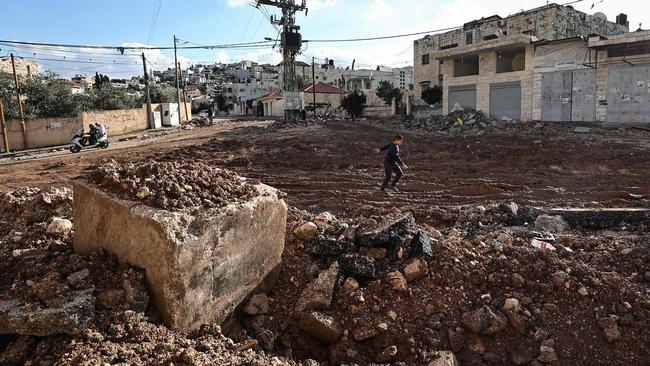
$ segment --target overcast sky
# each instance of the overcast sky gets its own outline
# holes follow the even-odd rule
[[[277,32],[269,23],[261,11],[251,6],[249,0],[21,0],[0,0],[0,39],[69,44],[140,45],[171,46],[174,33],[182,40],[201,45],[260,41],[267,37],[276,37]],[[309,14],[298,16],[304,39],[324,39],[359,38],[426,31],[457,26],[474,19],[497,14],[505,17],[523,10],[545,5],[546,1],[524,0],[447,0],[443,1],[419,0],[308,0]],[[39,58],[43,69],[52,69],[67,76],[77,73],[88,74],[105,73],[115,77],[125,77],[141,73],[142,67],[138,54],[126,52],[124,56],[113,50],[103,51],[85,49],[75,53],[60,49],[9,47],[0,45],[0,57],[12,52],[23,57]],[[338,65],[347,66],[355,59],[360,67],[412,65],[413,56],[412,42],[419,36],[385,41],[350,43],[314,43],[306,46],[300,59],[307,61],[313,57],[334,59]],[[630,28],[635,31],[642,22],[645,28],[650,28],[650,0],[589,0],[572,4],[576,9],[589,13],[602,12],[612,21],[621,12],[629,14]],[[263,62],[277,62],[281,59],[277,51],[267,47],[262,49],[182,51],[178,54],[184,66],[194,62],[228,62],[250,59]],[[147,57],[156,69],[165,69],[173,65],[173,52],[147,51]],[[157,4],[160,9],[155,22]],[[271,13],[277,13],[275,9],[268,8]]]

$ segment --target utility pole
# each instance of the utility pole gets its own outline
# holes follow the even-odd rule
[[[12,64],[12,67],[15,84],[17,100],[18,104],[21,123],[21,127],[23,139],[24,149],[26,150],[28,147],[27,143],[26,130],[23,108],[21,99],[20,95],[20,91],[15,65],[15,61],[13,53],[11,53],[10,56]]]
[[[186,100],[187,102],[187,97],[185,87],[186,89],[186,83],[184,78],[183,77],[182,68],[180,64],[178,66],[180,74],[180,78],[182,79],[182,84],[183,88],[182,90],[183,98],[183,102],[186,119],[188,122],[190,119],[188,113]]]
[[[31,78],[31,68],[29,64],[27,64],[27,72],[28,78],[32,79]]]
[[[296,56],[300,53],[302,45],[302,36],[299,32],[300,26],[295,25],[295,14],[299,11],[303,11],[307,14],[306,0],[302,0],[300,5],[296,4],[296,0],[256,0],[256,6],[267,5],[279,8],[282,12],[282,17],[278,19],[273,15],[270,20],[272,24],[283,26],[281,37],[281,49],[283,56],[283,92],[285,108],[284,115],[285,122],[298,120],[300,113],[300,94],[298,89],[295,65]]]
[[[316,91],[315,72],[315,59],[316,58],[312,57],[312,86],[313,102],[313,106],[314,110],[313,113],[314,119],[316,116]]]
[[[142,56],[144,73],[144,77],[146,97],[146,102],[147,122],[148,128],[153,129],[155,128],[154,121],[152,115],[152,109],[150,93],[149,80],[149,75],[147,71],[146,59],[143,51]]]
[[[173,36],[174,44],[174,50],[175,70],[176,82],[176,86],[177,106],[178,104],[177,112],[178,114],[179,122],[180,124],[181,118],[180,101],[179,79],[179,70],[177,56],[177,39],[175,35]]]
[[[8,140],[7,129],[6,129],[2,99],[0,97],[0,127],[2,131],[1,131],[3,136],[4,152],[7,153],[10,151]]]

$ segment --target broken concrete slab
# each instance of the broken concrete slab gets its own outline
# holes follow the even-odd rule
[[[264,279],[280,262],[284,246],[287,212],[287,206],[274,189],[263,184],[255,185],[258,195],[248,201],[219,208],[197,210],[194,214],[187,211],[174,212],[148,207],[139,202],[118,199],[87,183],[76,183],[74,187],[74,206],[75,222],[84,222],[75,232],[74,249],[83,255],[101,249],[113,254],[121,261],[145,269],[148,285],[154,305],[158,308],[166,324],[173,329],[194,330],[206,323],[221,323]]]
[[[550,210],[550,214],[561,216],[571,227],[579,226],[583,228],[594,229],[603,229],[620,226],[624,224],[629,225],[650,225],[650,209],[644,208],[572,208],[567,209],[559,208]]]
[[[74,293],[71,301],[64,303],[61,307],[49,308],[34,308],[23,304],[16,300],[0,300],[0,334],[13,334],[30,335],[42,337],[57,334],[79,335],[89,326],[94,316],[95,308],[95,299],[93,295],[93,290],[84,290]]]
[[[323,310],[330,307],[339,270],[339,264],[335,261],[327,271],[320,273],[317,279],[312,282],[308,285],[300,296],[295,308],[297,312],[300,312],[310,310]]]
[[[382,247],[389,248],[397,244],[396,241],[399,241],[408,230],[415,225],[415,220],[412,214],[410,212],[400,216],[396,219],[388,220],[380,224],[378,227],[365,230],[357,234],[356,240],[360,246],[371,247]]]
[[[342,271],[350,275],[355,277],[368,278],[376,278],[377,274],[376,261],[372,258],[354,253],[356,254],[347,254],[341,257],[339,261],[340,267]]]

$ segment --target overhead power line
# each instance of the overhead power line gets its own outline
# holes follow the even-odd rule
[[[122,50],[174,50],[173,46],[166,47],[148,46],[117,46],[95,45],[62,44],[48,43],[30,42],[20,41],[0,40],[0,44],[17,45],[44,46],[56,47],[73,48],[101,49]],[[240,43],[211,45],[189,46],[180,46],[176,49],[217,49],[238,48],[242,46],[258,46],[271,44],[273,41],[263,41]]]
[[[341,39],[320,39],[304,40],[304,42],[317,43],[329,43],[348,42],[352,42],[369,41],[390,39],[407,37],[419,35],[435,33],[453,30],[461,28],[462,27],[449,27],[451,28],[446,28],[414,33],[403,34],[384,36],[363,38]]]
[[[154,2],[154,6],[149,34],[146,43],[149,44],[155,32],[162,4],[162,0],[155,0]]]

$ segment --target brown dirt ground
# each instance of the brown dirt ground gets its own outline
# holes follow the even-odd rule
[[[647,207],[650,197],[650,172],[647,168],[650,157],[649,133],[640,131],[596,130],[589,134],[573,134],[565,128],[549,125],[540,131],[521,133],[506,130],[480,136],[444,136],[404,132],[406,141],[402,148],[402,155],[409,168],[401,186],[402,192],[389,196],[379,193],[377,188],[383,176],[382,157],[374,154],[372,149],[390,141],[396,130],[379,125],[333,122],[328,124],[287,129],[266,129],[263,122],[249,124],[232,122],[225,125],[189,131],[182,138],[154,140],[117,150],[99,151],[91,155],[65,155],[17,164],[0,166],[0,190],[28,186],[66,185],[85,168],[103,157],[138,158],[155,157],[175,149],[168,157],[195,159],[214,166],[230,168],[244,176],[255,178],[287,192],[290,204],[312,211],[329,210],[338,213],[380,212],[396,207],[403,211],[410,210],[422,221],[432,206],[450,206],[464,204],[511,201],[529,205],[587,207]]]
[[[648,312],[641,299],[647,299],[647,282],[626,280],[626,286],[643,289],[633,295],[634,316],[624,317],[623,343],[609,344],[602,337],[595,318],[614,313],[626,314],[621,302],[628,298],[597,282],[601,272],[614,271],[628,278],[648,270],[648,233],[583,233],[559,237],[559,243],[579,253],[574,256],[537,252],[528,248],[528,237],[515,238],[517,244],[499,253],[486,244],[501,227],[497,225],[475,237],[462,231],[463,241],[450,235],[452,225],[462,230],[482,228],[481,219],[458,208],[512,201],[525,205],[545,207],[647,207],[650,199],[649,133],[636,131],[596,130],[588,134],[575,134],[565,127],[549,125],[540,130],[498,130],[479,135],[450,136],[400,131],[406,137],[401,156],[410,167],[398,193],[388,195],[377,191],[382,177],[382,157],[374,154],[373,149],[389,141],[399,128],[385,125],[343,122],[279,129],[259,123],[232,123],[188,132],[179,138],[160,139],[79,156],[61,155],[0,167],[0,189],[6,190],[26,186],[66,185],[89,166],[102,158],[184,160],[226,168],[286,191],[288,204],[311,213],[330,211],[344,218],[411,211],[420,225],[431,225],[444,232],[445,237],[432,259],[427,260],[432,274],[444,274],[431,282],[424,281],[405,296],[393,296],[388,289],[361,284],[366,301],[361,314],[349,314],[349,298],[337,293],[332,311],[349,329],[364,323],[385,320],[387,310],[398,311],[398,324],[390,324],[389,339],[383,336],[370,343],[359,346],[354,357],[345,352],[354,345],[346,341],[316,358],[346,358],[365,364],[381,349],[394,343],[398,345],[398,360],[414,365],[429,357],[410,350],[450,348],[444,330],[459,325],[460,313],[482,305],[481,295],[489,292],[495,305],[519,291],[532,298],[539,324],[552,331],[561,362],[568,360],[574,364],[648,364],[650,356],[642,345],[647,343]],[[326,261],[314,259],[302,251],[301,245],[288,233],[283,272],[271,297],[278,299],[271,308],[277,322],[290,321],[285,314],[311,278],[302,274],[316,263],[315,273],[328,267]],[[519,347],[516,352],[536,354],[540,343],[520,336],[510,329],[494,337],[473,337],[458,354],[461,364],[508,364],[513,343]],[[600,294],[587,302],[573,291],[565,293],[549,289],[549,276],[556,270],[572,268],[572,285],[591,281]],[[431,302],[443,318],[443,331],[432,331],[424,323],[423,306]],[[510,280],[514,274],[522,274],[526,280],[525,289],[516,290]],[[310,219],[308,213],[294,214],[288,228]],[[384,262],[387,271],[400,269],[401,264]],[[557,313],[542,307],[542,303],[559,306]],[[478,258],[475,272],[468,263]],[[311,357],[296,350],[298,358]],[[475,352],[482,347],[491,352]]]

